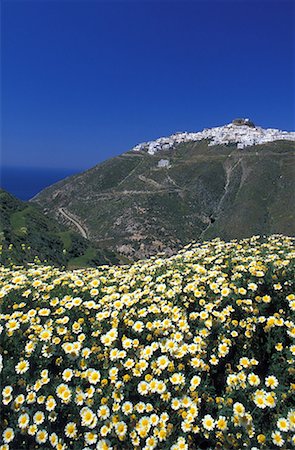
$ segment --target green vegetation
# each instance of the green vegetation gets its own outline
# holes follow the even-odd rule
[[[151,155],[145,152],[128,152],[96,166],[90,170],[62,181],[42,191],[34,201],[55,217],[59,217],[59,208],[64,208],[76,217],[87,228],[89,237],[92,241],[132,258],[143,258],[163,250],[169,255],[190,241],[218,237],[226,239],[247,237],[256,234],[282,233],[286,235],[295,235],[295,206],[294,202],[295,182],[295,142],[279,141],[238,150],[235,145],[208,147],[208,141],[204,141],[183,143],[172,149]],[[169,158],[170,168],[158,168],[158,161]],[[68,223],[71,228],[76,231],[75,225]]]
[[[64,249],[68,251],[70,250],[72,245],[71,232],[69,231],[63,231],[59,233],[59,235],[63,243],[63,245]]]
[[[125,262],[125,258],[122,259],[110,250],[104,250],[95,244],[92,244],[77,233],[69,231],[55,220],[46,216],[38,205],[30,204],[20,201],[3,190],[0,190],[0,235],[1,243],[0,262],[3,264],[23,264],[27,262],[32,262],[36,259],[60,266],[65,266],[78,267],[87,265],[92,266]]]
[[[89,267],[94,265],[98,266],[104,264],[110,265],[114,264],[114,253],[105,249],[100,253],[96,248],[92,247],[88,247],[82,255],[74,258],[71,258],[68,262],[68,267],[71,268]],[[126,259],[121,259],[120,257],[120,262],[126,262]]]
[[[218,239],[200,244],[189,245],[174,256],[152,258],[125,266],[104,266],[71,271],[49,266],[0,267],[1,346],[0,369],[1,380],[0,415],[0,434],[4,450],[82,450],[242,450],[292,449],[295,442],[294,364],[295,348],[294,239],[276,235],[265,239],[254,237],[240,241],[224,242]]]
[[[12,214],[10,220],[11,225],[14,232],[19,233],[24,228],[26,228],[26,214],[32,210],[31,206],[26,208],[20,211],[18,211]]]

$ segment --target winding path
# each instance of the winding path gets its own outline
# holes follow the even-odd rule
[[[75,218],[67,212],[66,212],[64,208],[60,207],[58,210],[66,219],[74,224],[79,231],[82,236],[87,239],[88,237],[87,231],[86,228],[81,225],[82,224],[78,222],[76,218]]]

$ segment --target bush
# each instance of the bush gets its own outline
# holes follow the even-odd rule
[[[2,449],[23,449],[48,448],[80,450],[85,449],[174,449],[291,448],[295,431],[294,378],[295,331],[294,322],[295,296],[292,290],[294,277],[294,240],[283,236],[273,236],[263,240],[259,237],[226,243],[218,240],[188,246],[171,258],[154,258],[127,266],[67,271],[47,266],[1,268],[0,294],[2,307],[1,322],[1,347],[3,358],[1,365],[1,423]]]

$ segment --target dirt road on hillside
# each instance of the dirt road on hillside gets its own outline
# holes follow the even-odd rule
[[[63,208],[61,206],[58,210],[66,219],[74,224],[79,231],[82,236],[87,239],[88,238],[88,234],[86,229],[82,224],[78,222],[77,218],[74,217]]]

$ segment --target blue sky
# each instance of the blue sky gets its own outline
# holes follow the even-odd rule
[[[179,131],[193,131],[230,122],[234,117],[249,117],[262,126],[291,130],[295,128],[294,99],[294,41],[294,2],[281,0],[217,1],[69,1],[26,1],[4,0],[1,5],[2,37],[2,165],[75,168],[84,169],[131,148],[135,144]]]

